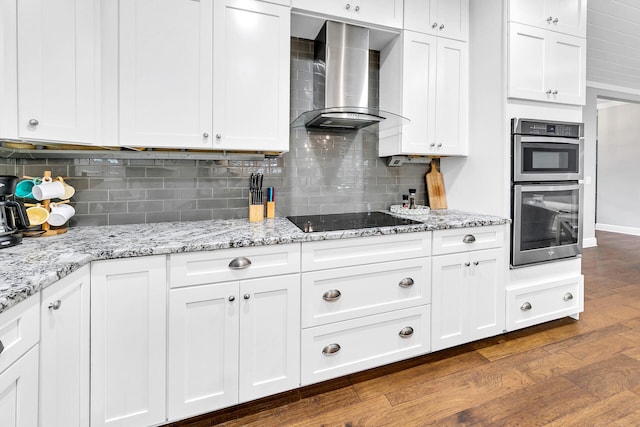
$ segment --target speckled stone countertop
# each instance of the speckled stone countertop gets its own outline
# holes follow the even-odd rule
[[[419,224],[328,232],[304,233],[286,218],[269,219],[259,223],[251,223],[246,219],[169,223],[164,223],[70,228],[67,233],[54,237],[25,238],[22,244],[0,250],[0,313],[92,261],[99,260],[174,253],[204,251],[238,247],[269,245],[392,234],[455,228],[461,228],[504,224],[510,221],[505,218],[451,210],[435,211],[428,215],[405,217],[417,220]]]

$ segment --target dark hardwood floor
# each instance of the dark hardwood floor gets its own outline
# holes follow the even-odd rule
[[[177,427],[234,426],[548,426],[640,426],[640,237],[600,232],[597,236],[599,247],[584,249],[583,272],[585,276],[585,311],[578,322],[567,318],[357,374],[173,424]]]

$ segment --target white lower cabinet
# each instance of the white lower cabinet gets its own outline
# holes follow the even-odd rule
[[[438,350],[469,342],[502,333],[505,328],[505,315],[504,311],[506,267],[504,244],[504,226],[469,229],[434,231],[434,240],[432,270],[432,350]],[[494,249],[473,250],[489,247]],[[469,246],[466,251],[464,245]]]
[[[303,243],[302,308],[301,381],[306,385],[430,352],[431,318],[430,254],[431,232]]]
[[[90,308],[90,267],[87,265],[42,291],[42,297],[40,309],[40,411],[39,426],[44,427],[84,427],[89,425],[89,392]]]
[[[511,331],[568,316],[576,316],[584,310],[584,276],[581,275],[556,281],[544,282],[525,286],[511,287],[506,290],[507,299],[506,303],[507,323],[507,330]]]
[[[104,426],[135,427],[159,424],[166,421],[165,407],[166,397],[166,256],[148,256],[93,262],[91,269],[91,427]]]
[[[171,421],[219,409],[228,406],[296,388],[300,385],[300,273],[255,277],[256,272],[265,272],[300,270],[300,244],[270,247],[236,249],[171,256],[170,267],[172,277],[169,304],[168,414]],[[230,277],[235,275],[236,281],[216,282]],[[229,267],[239,262],[244,263],[245,268]],[[219,271],[224,263],[228,272]]]
[[[38,343],[39,315],[38,298],[32,298],[0,314],[0,424],[4,427],[32,427],[38,424],[38,380],[39,376],[38,361],[39,348]]]

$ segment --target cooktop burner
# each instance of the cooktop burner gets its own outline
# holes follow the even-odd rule
[[[309,215],[299,216],[288,216],[287,218],[305,233],[314,232],[321,232],[341,230],[371,228],[403,225],[420,224],[420,222],[409,219],[400,218],[381,212],[373,211],[375,212],[364,212],[337,214]]]

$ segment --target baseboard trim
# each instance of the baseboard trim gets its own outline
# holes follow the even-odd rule
[[[589,238],[583,239],[583,248],[597,247],[597,240],[594,236],[593,238]]]
[[[597,231],[601,231],[612,232],[631,235],[640,236],[640,228],[634,227],[621,226],[608,224],[596,223],[595,228]]]

